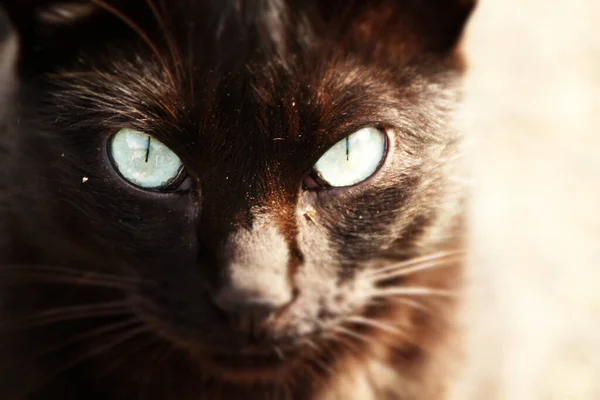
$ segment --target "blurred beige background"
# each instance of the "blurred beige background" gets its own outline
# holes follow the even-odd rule
[[[467,321],[473,329],[470,379],[457,398],[526,400],[545,399],[600,399],[600,0],[482,0],[468,31],[465,50],[471,64],[467,88],[467,101],[462,120],[470,139],[470,163],[475,176],[471,235],[475,250],[471,265],[475,300]]]

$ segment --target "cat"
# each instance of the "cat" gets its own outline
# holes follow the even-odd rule
[[[361,1],[273,0],[18,1],[0,0],[15,31],[17,46],[6,71],[13,85],[2,88],[0,204],[0,398],[5,399],[294,399],[448,399],[462,362],[460,315],[463,278],[466,191],[463,178],[461,135],[454,124],[465,63],[460,52],[460,36],[474,6],[473,0],[383,0]]]

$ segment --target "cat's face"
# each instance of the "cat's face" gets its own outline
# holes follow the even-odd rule
[[[398,262],[440,250],[450,241],[460,199],[455,180],[458,136],[450,124],[460,63],[452,51],[471,7],[444,0],[425,7],[420,2],[381,0],[339,7],[318,2],[247,2],[173,1],[163,8],[150,2],[124,1],[13,7],[10,12],[21,34],[20,85],[9,122],[17,150],[11,156],[13,172],[2,177],[15,195],[9,208],[37,263],[78,269],[92,281],[118,282],[131,311],[157,334],[194,354],[212,371],[238,379],[261,377],[264,371],[255,365],[289,367],[337,345],[336,338],[386,333],[406,347],[422,334],[416,308],[407,305],[412,295],[456,287],[447,276],[396,274]],[[402,325],[410,341],[389,333]]]

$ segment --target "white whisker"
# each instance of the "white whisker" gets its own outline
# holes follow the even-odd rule
[[[274,350],[276,354],[280,360],[284,361],[286,358],[283,352],[280,347],[276,346],[274,349]]]
[[[310,361],[314,363],[320,368],[327,374],[330,376],[336,375],[335,374],[334,370],[321,360],[317,357],[314,358],[310,360]]]
[[[303,340],[303,343],[310,347],[314,350],[318,352],[320,351],[319,347],[315,344],[313,340],[307,338]]]
[[[440,289],[434,289],[426,287],[395,287],[391,288],[385,288],[377,289],[373,290],[372,295],[380,297],[397,296],[424,296],[447,297],[455,297],[457,296],[456,292],[448,290]]]
[[[443,260],[447,258],[451,258],[453,260],[457,259],[457,257],[465,254],[465,250],[456,250],[454,251],[442,252],[416,258],[414,258],[398,263],[369,271],[366,273],[369,275],[375,276],[375,277],[392,272],[407,269],[411,267],[415,267],[417,272],[420,268],[420,265],[424,263],[433,262],[439,260]]]
[[[332,329],[337,332],[344,335],[355,339],[361,342],[366,344],[370,344],[370,343],[367,337],[358,333],[355,332],[342,326],[336,326]]]
[[[331,337],[339,344],[348,350],[350,354],[357,356],[361,355],[363,353],[356,343],[351,342],[350,338],[346,336],[341,332],[334,332]]]
[[[400,336],[407,336],[404,332],[396,327],[390,325],[376,320],[370,319],[360,316],[351,316],[346,319],[346,321],[354,323],[379,329],[386,332],[394,334]]]
[[[401,297],[394,297],[390,298],[386,298],[385,300],[386,304],[389,304],[389,302],[397,303],[406,305],[414,309],[421,310],[421,311],[430,312],[431,310],[423,304],[415,300]],[[385,299],[379,299],[383,301]]]
[[[386,267],[385,271],[381,271],[377,274],[373,274],[376,282],[397,278],[432,269],[448,267],[452,266],[455,261],[460,260],[458,257],[451,257],[427,261],[416,265],[408,266],[401,265],[400,267],[396,266],[392,267]]]
[[[323,353],[329,353],[330,349],[326,346],[321,343],[318,343],[312,340],[307,338],[305,342],[314,349],[316,353],[310,357],[307,361],[309,363],[313,363],[317,366],[324,372],[330,376],[334,376],[335,372],[331,366],[327,365],[324,361],[319,358],[325,354]],[[317,372],[317,376],[319,376],[318,371],[314,371]]]

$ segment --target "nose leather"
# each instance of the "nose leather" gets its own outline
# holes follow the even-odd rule
[[[266,321],[290,302],[292,298],[290,291],[275,290],[264,292],[244,292],[228,288],[221,291],[214,299],[215,305],[228,315],[233,328],[244,333],[255,334],[259,332]]]

